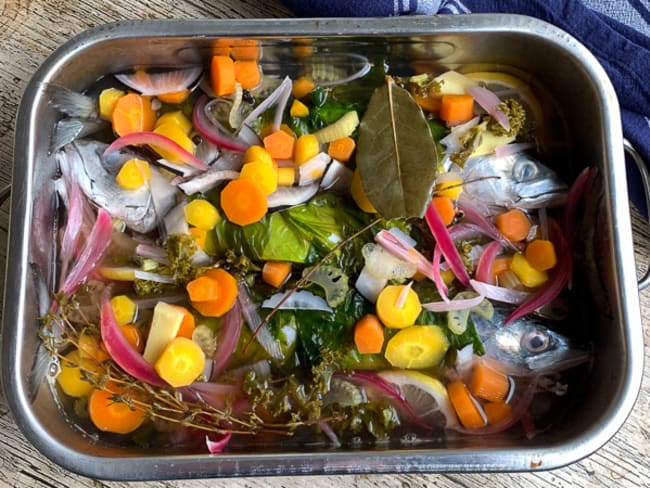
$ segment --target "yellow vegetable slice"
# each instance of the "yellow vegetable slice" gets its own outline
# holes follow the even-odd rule
[[[434,325],[424,325],[420,326],[413,326],[405,328],[396,333],[387,343],[385,351],[385,358],[393,367],[404,369],[427,369],[437,366],[443,359],[449,347],[449,343],[441,327]]]
[[[378,296],[376,306],[377,314],[382,323],[387,327],[392,328],[402,328],[412,326],[419,315],[422,309],[419,298],[416,292],[411,289],[406,290],[406,285],[392,285],[384,288]],[[403,292],[407,293],[402,306],[398,303]]]

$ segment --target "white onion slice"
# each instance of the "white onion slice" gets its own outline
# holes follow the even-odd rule
[[[349,191],[353,175],[353,171],[347,167],[347,166],[333,158],[330,164],[322,178],[320,184],[322,188],[334,192],[345,192]]]
[[[171,276],[163,275],[162,274],[143,271],[138,269],[134,273],[136,279],[151,281],[159,283],[168,284],[175,284],[175,280]]]
[[[268,196],[268,207],[273,208],[283,206],[294,206],[306,202],[319,192],[319,183],[314,183],[304,186],[281,186]]]
[[[430,311],[435,312],[455,311],[460,310],[470,309],[480,304],[485,297],[480,294],[474,298],[445,301],[433,302],[422,304],[422,307]]]
[[[355,287],[362,296],[372,303],[376,303],[378,297],[380,293],[388,283],[387,279],[378,277],[370,272],[367,265],[362,268],[362,269],[355,283]]]
[[[298,167],[298,182],[299,186],[307,185],[317,181],[320,181],[332,158],[326,152],[321,152]]]
[[[239,177],[240,173],[236,171],[224,170],[210,170],[193,177],[184,179],[178,182],[177,185],[180,189],[188,195],[192,195],[197,193],[206,191],[214,187],[221,181],[235,179]]]
[[[455,126],[447,136],[440,140],[440,142],[446,149],[446,153],[452,153],[460,151],[463,146],[460,141],[461,137],[467,133],[467,131],[478,125],[481,118],[477,116],[462,124]]]
[[[526,300],[531,297],[531,293],[492,285],[475,280],[470,280],[470,283],[473,289],[478,293],[489,299],[495,300],[500,302],[518,305],[522,303]]]
[[[257,106],[254,110],[250,112],[242,122],[237,134],[236,135],[238,136],[244,126],[250,126],[254,120],[268,109],[277,103],[278,103],[281,97],[287,97],[291,94],[292,86],[292,80],[287,76],[277,88]]]

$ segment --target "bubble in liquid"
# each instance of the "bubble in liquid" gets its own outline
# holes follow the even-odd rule
[[[418,436],[414,433],[405,433],[400,439],[400,443],[404,445],[415,444],[418,440]]]

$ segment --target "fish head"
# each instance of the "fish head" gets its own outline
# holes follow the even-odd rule
[[[494,155],[476,157],[468,159],[463,172],[463,181],[474,181],[464,187],[474,197],[490,205],[505,207],[515,207],[529,209],[557,206],[565,202],[568,189],[567,185],[561,180],[553,170],[523,152],[501,157]]]
[[[506,326],[500,325],[504,323],[505,314],[495,313],[495,317],[489,322],[479,318],[475,321],[478,332],[483,342],[486,357],[499,362],[512,374],[522,376],[551,374],[571,368],[589,360],[590,354],[587,350],[575,347],[567,337],[550,329],[540,319],[530,316],[524,317],[513,322]]]

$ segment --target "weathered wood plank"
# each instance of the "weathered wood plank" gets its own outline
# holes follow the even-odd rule
[[[102,482],[85,478],[63,470],[40,455],[24,438],[13,421],[2,398],[0,405],[0,488],[30,486],[73,488],[106,486],[113,488],[134,487],[162,488],[185,487],[201,488],[226,486],[243,488],[303,486],[310,485],[315,488],[336,486],[377,487],[425,487],[457,488],[475,486],[505,487],[574,486],[649,486],[650,472],[650,347],[646,347],[645,378],[636,407],[619,433],[603,448],[585,460],[555,471],[523,474],[375,475],[278,478],[248,478],[221,480],[168,481],[145,483]],[[291,15],[278,1],[240,0],[213,0],[205,2],[194,0],[167,1],[163,0],[126,1],[72,0],[50,1],[22,0],[0,0],[0,64],[3,68],[0,72],[0,187],[9,182],[11,177],[14,120],[22,92],[31,76],[48,54],[68,39],[92,26],[112,21],[139,18],[192,18],[283,17]],[[639,269],[644,270],[650,260],[650,233],[634,213],[634,226],[636,253]],[[641,293],[645,342],[650,345],[650,290]],[[7,207],[0,210],[0,263],[4,268],[6,234],[8,219]]]

